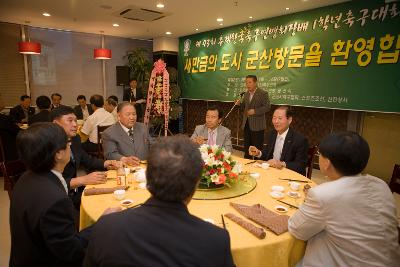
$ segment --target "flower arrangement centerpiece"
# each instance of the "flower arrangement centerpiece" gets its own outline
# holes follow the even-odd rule
[[[216,145],[211,146],[204,144],[199,147],[204,164],[200,181],[199,188],[209,188],[224,187],[224,185],[230,187],[233,183],[237,181],[241,170],[241,165],[232,159],[231,153],[226,151],[225,149]]]

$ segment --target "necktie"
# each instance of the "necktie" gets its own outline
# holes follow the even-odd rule
[[[133,133],[133,129],[131,129],[133,128],[129,129],[128,134],[128,135],[131,140],[133,144],[134,142]]]
[[[214,131],[211,131],[209,134],[208,145],[214,145],[215,144],[214,141]]]

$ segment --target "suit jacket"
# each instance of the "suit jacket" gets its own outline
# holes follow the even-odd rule
[[[71,179],[77,177],[77,170],[81,167],[79,166],[84,166],[85,170],[91,171],[100,170],[104,170],[104,162],[103,160],[92,157],[85,152],[82,148],[81,141],[79,135],[77,135],[71,139],[71,154],[72,154],[70,162],[65,167],[63,172],[63,176],[65,179],[68,186],[69,191],[69,195],[71,198],[75,206],[79,209],[80,203],[81,195],[85,187],[83,186],[77,188],[77,190],[71,190],[70,185]]]
[[[53,110],[55,108],[53,104],[51,104],[50,109]],[[64,106],[66,106],[61,104],[60,103],[59,107]]]
[[[10,110],[10,116],[13,120],[14,122],[19,123],[25,118],[25,114],[21,105],[18,105],[14,107]],[[28,122],[29,117],[35,114],[35,108],[31,107],[29,107],[28,112],[28,118],[26,118]]]
[[[133,95],[131,89],[131,88],[124,89],[123,97],[123,101],[129,101],[127,102],[135,101],[141,99],[143,99],[143,93],[141,89],[137,87],[136,90],[136,96]],[[142,104],[135,103],[136,113],[137,111],[138,118],[142,118],[143,114],[143,109]]]
[[[37,122],[49,122],[51,121],[50,116],[50,111],[48,110],[41,110],[39,113],[35,114],[28,119],[28,124],[30,125]]]
[[[90,228],[78,234],[74,221],[74,207],[63,186],[55,174],[48,172],[39,174],[27,171],[18,181],[13,191],[10,207],[11,254],[9,267],[28,266],[80,266],[84,257],[84,252],[91,229]]]
[[[17,160],[18,156],[16,146],[16,137],[20,130],[20,128],[16,125],[11,117],[0,113],[0,136],[2,143],[5,155],[5,160],[8,161]]]
[[[133,127],[133,136],[134,142],[132,142],[128,135],[121,126],[122,125],[118,122],[106,129],[102,134],[103,147],[104,153],[104,158],[112,160],[120,160],[121,157],[126,156],[135,156],[143,160],[147,158],[147,154],[152,140],[149,135],[147,127],[142,123],[136,122]]]
[[[233,151],[231,140],[231,130],[221,125],[217,127],[217,133],[216,144],[221,147],[225,148],[226,151],[231,152]],[[203,125],[197,125],[192,136],[190,137],[193,138],[199,136],[204,137],[206,140],[208,137],[208,129],[205,124]]]
[[[319,185],[310,189],[304,202],[299,209],[289,220],[289,232],[297,238],[303,240],[308,240],[305,255],[303,259],[303,266],[363,266],[392,267],[399,266],[400,261],[396,212],[396,208],[392,194],[386,183],[381,179],[368,175],[357,175],[344,177]]]
[[[257,88],[250,102],[250,94],[247,90],[244,95],[244,99],[241,104],[241,108],[243,111],[243,115],[241,128],[244,129],[247,120],[248,120],[250,131],[260,131],[266,129],[266,120],[265,113],[270,110],[270,102],[268,92],[261,89]],[[247,116],[247,112],[250,108],[255,110],[255,114],[251,116]]]
[[[130,266],[151,267],[226,267],[234,266],[231,252],[229,235],[227,231],[190,214],[186,206],[182,203],[164,202],[151,197],[140,207],[102,217],[95,225],[83,266],[101,266],[126,267]]]
[[[74,108],[74,111],[77,118],[78,119],[82,120],[83,118],[83,113],[82,109],[80,105],[76,105]],[[89,115],[93,114],[93,110],[91,106],[91,105],[88,104],[86,105],[89,113]]]
[[[287,168],[297,172],[305,176],[306,172],[306,168],[308,159],[308,140],[304,136],[290,128],[286,136],[284,143],[280,160],[285,162]],[[277,135],[277,130],[271,130],[268,135],[267,144],[262,153],[261,160],[267,160],[272,159]]]

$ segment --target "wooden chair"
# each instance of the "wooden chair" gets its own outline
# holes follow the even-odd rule
[[[396,193],[400,194],[400,165],[396,164],[395,163],[391,179],[389,183],[389,186],[392,192],[396,192]]]
[[[306,177],[310,179],[311,179],[312,175],[314,161],[318,150],[318,146],[316,145],[314,146],[309,148],[308,151],[308,155],[307,168]]]
[[[102,126],[98,125],[97,128],[98,146],[97,157],[103,159],[104,159],[103,149],[102,144],[102,134],[107,128],[111,126],[112,125],[108,125]]]

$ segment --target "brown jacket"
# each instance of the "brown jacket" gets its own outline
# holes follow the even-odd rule
[[[266,129],[266,120],[265,113],[270,110],[270,104],[269,97],[267,92],[259,88],[257,88],[255,92],[251,101],[250,100],[250,94],[247,90],[245,94],[244,93],[244,98],[241,104],[241,108],[243,111],[243,118],[241,128],[244,129],[247,119],[249,122],[249,126],[251,131],[260,131]],[[251,116],[247,116],[247,110],[251,109],[255,109],[255,114]]]

